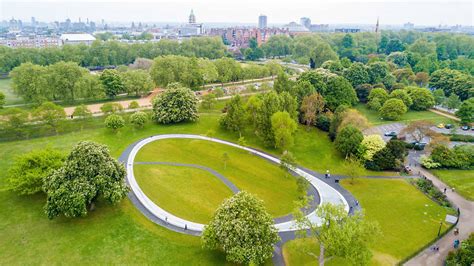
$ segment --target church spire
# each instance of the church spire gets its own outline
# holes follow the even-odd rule
[[[190,15],[189,16],[189,24],[194,24],[196,23],[196,19],[192,8]]]

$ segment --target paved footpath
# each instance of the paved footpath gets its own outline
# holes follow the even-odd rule
[[[454,206],[460,209],[461,214],[457,226],[459,229],[459,235],[455,236],[452,231],[447,234],[434,244],[440,247],[438,252],[431,251],[429,247],[406,263],[405,265],[439,266],[444,265],[445,258],[451,250],[454,250],[453,245],[454,240],[458,239],[461,241],[469,236],[470,233],[474,232],[474,202],[467,200],[452,190],[448,189],[446,195],[448,199],[452,202]],[[441,191],[449,187],[440,180],[434,175],[418,166],[413,168],[415,172],[421,171],[420,173],[430,179],[437,188]]]

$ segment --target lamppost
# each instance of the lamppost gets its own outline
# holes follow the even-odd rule
[[[442,225],[443,222],[441,220],[438,232],[438,234],[436,235],[440,236],[440,233]]]

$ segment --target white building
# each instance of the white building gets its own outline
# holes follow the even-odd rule
[[[80,44],[82,43],[87,45],[91,45],[96,39],[95,37],[90,34],[82,33],[74,33],[70,34],[62,34],[60,38],[61,42],[63,45],[68,44]]]

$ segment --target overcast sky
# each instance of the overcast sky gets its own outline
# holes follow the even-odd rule
[[[359,24],[374,24],[379,16],[381,24],[403,24],[410,21],[416,25],[452,25],[459,24],[473,26],[473,1],[465,0],[441,0],[435,1],[425,0],[403,1],[374,0],[370,1],[352,0],[288,0],[284,1],[276,0],[193,0],[101,0],[97,1],[89,0],[41,0],[37,1],[25,0],[0,0],[0,20],[9,19],[13,17],[28,21],[32,16],[41,21],[62,21],[68,17],[75,22],[80,17],[84,20],[88,18],[96,22],[102,19],[111,22],[127,22],[132,21],[155,22],[186,22],[191,9],[193,8],[198,22],[228,22],[257,23],[258,15],[263,14],[268,15],[268,23],[280,24],[298,20],[303,16],[311,18],[313,23],[338,24],[352,23]]]

